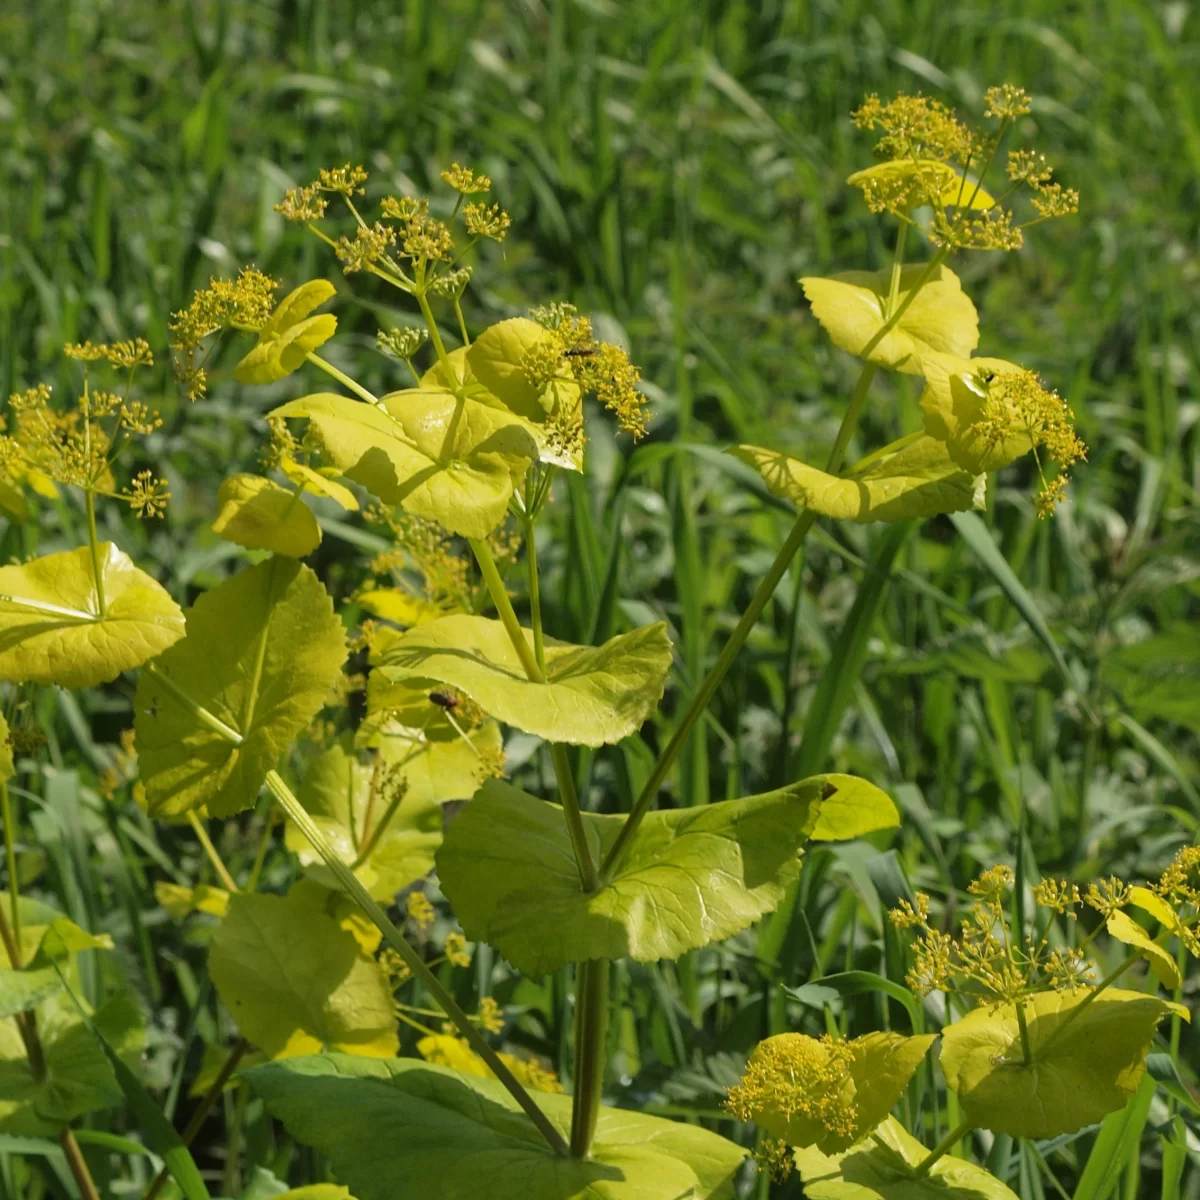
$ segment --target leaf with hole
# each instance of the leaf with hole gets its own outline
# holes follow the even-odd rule
[[[103,616],[89,547],[47,555],[20,566],[0,566],[0,679],[13,683],[28,682],[72,688],[88,687],[117,678],[122,671],[138,667],[180,639],[184,632],[184,615],[163,587],[142,571],[111,542],[98,544],[98,563],[105,603]]]
[[[156,816],[176,816],[204,807],[214,816],[227,816],[253,805],[265,777],[322,706],[339,677],[345,656],[344,633],[329,596],[313,572],[294,560],[276,557],[238,573],[202,595],[187,615],[187,637],[164,654],[139,679],[135,702],[135,725],[140,769],[149,813]]]
[[[550,741],[595,747],[615,743],[637,731],[659,704],[671,662],[671,650],[664,623],[649,625],[615,637],[598,647],[578,646],[545,639],[545,682],[531,682],[500,620],[457,614],[410,629],[396,639],[382,656],[377,670],[386,678],[397,682],[415,678],[431,679],[459,688],[495,719]],[[532,631],[524,630],[527,645],[533,647]]]

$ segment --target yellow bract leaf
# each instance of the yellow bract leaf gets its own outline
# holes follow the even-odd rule
[[[121,672],[141,665],[180,639],[184,633],[184,616],[169,594],[111,543],[99,543],[98,558],[106,605],[103,617],[88,547],[43,556],[24,565],[0,567],[0,679],[12,682],[30,682],[74,688],[91,686],[114,679]]]
[[[925,437],[889,453],[881,453],[858,475],[848,478],[831,475],[770,448],[744,445],[732,448],[730,453],[755,467],[772,493],[829,518],[850,520],[861,523],[931,517],[938,514],[980,508],[984,505],[984,477],[970,474],[952,462],[945,444],[930,437]]]
[[[931,353],[948,353],[967,358],[978,344],[978,315],[970,298],[963,292],[958,277],[944,265],[937,268],[913,298],[894,327],[880,336],[887,322],[891,271],[850,271],[831,278],[805,277],[800,280],[815,316],[837,346],[871,362],[906,373],[924,374],[923,360]],[[912,291],[927,268],[919,264],[902,268],[896,300],[897,311]]]
[[[904,209],[915,205],[936,203],[941,206],[968,207],[977,210],[988,210],[997,203],[988,192],[971,180],[967,180],[949,164],[932,159],[916,160],[907,159],[883,162],[855,172],[845,182],[862,190],[873,211]],[[885,200],[894,200],[898,202],[895,206]]]
[[[308,354],[333,336],[337,327],[336,319],[331,313],[308,317],[312,311],[331,297],[336,292],[332,284],[324,280],[314,280],[296,289],[281,301],[259,333],[258,342],[241,360],[234,369],[234,376],[239,382],[251,384],[267,384],[282,379],[302,365]]]
[[[219,917],[224,917],[231,893],[223,889],[201,884],[189,887],[159,881],[154,888],[155,898],[173,920],[183,920],[193,912],[200,912]]]
[[[321,531],[313,514],[296,492],[290,491],[261,476],[250,474],[239,474],[227,478],[221,485],[218,495],[219,512],[211,528],[226,539],[248,548],[266,550],[293,558],[301,558],[311,553],[321,541]]]
[[[1166,988],[1173,990],[1181,986],[1181,976],[1175,959],[1165,948],[1152,940],[1141,926],[1125,913],[1118,910],[1111,913],[1106,920],[1107,931],[1119,941],[1142,952],[1154,974]]]
[[[358,593],[354,600],[368,612],[378,618],[391,621],[406,627],[420,625],[446,615],[446,610],[435,604],[397,588],[373,589]]]
[[[305,488],[315,494],[332,500],[346,511],[356,511],[360,508],[357,499],[351,490],[327,475],[304,464],[285,458],[279,464],[280,469],[294,484],[303,484]]]

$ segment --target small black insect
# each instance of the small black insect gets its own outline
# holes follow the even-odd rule
[[[437,692],[432,692],[429,697],[431,702],[447,711],[452,711],[458,707],[459,701],[457,697],[443,693]]]
[[[564,351],[564,357],[579,357],[594,356],[599,352],[594,348],[574,348]]]

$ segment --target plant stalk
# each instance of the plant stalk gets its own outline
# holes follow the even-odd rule
[[[914,1177],[919,1178],[927,1176],[934,1165],[943,1157],[974,1128],[970,1121],[964,1120],[947,1134],[914,1169]]]
[[[100,1200],[100,1196],[78,1142],[70,1126],[64,1126],[58,1138],[72,1175],[80,1191],[83,1200]]]
[[[601,1104],[605,1065],[610,963],[601,959],[577,963],[576,990],[576,1022],[575,1073],[570,1150],[572,1157],[587,1158],[590,1152]]]
[[[189,810],[187,815],[190,824],[197,838],[200,842],[215,871],[224,887],[231,893],[235,893],[240,890],[219,855],[203,823],[193,810]]]
[[[383,407],[381,400],[331,363],[314,352],[308,352],[307,359],[311,362],[341,383],[365,401],[377,407]]]
[[[85,500],[90,556],[91,557],[99,616],[104,619],[107,615],[107,606],[99,550],[99,542],[96,523],[94,494],[89,488],[85,493]]]
[[[569,1154],[569,1147],[561,1134],[472,1023],[470,1019],[351,871],[334,852],[315,823],[277,771],[273,770],[266,775],[266,783],[292,822],[309,842],[343,889],[373,921],[384,937],[458,1029],[471,1047],[483,1060],[533,1122],[554,1152],[564,1156]]]

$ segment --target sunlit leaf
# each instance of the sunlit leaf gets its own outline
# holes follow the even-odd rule
[[[402,505],[408,512],[436,521],[451,533],[473,538],[484,538],[503,520],[515,486],[537,455],[537,446],[522,420],[504,411],[446,391],[431,389],[414,389],[386,395],[379,406],[331,393],[313,394],[275,409],[273,416],[308,419],[330,461],[349,478],[363,485],[386,503]]]
[[[839,1155],[826,1155],[815,1147],[795,1151],[794,1160],[804,1182],[804,1194],[812,1200],[896,1200],[1018,1200],[1014,1192],[984,1168],[948,1154],[934,1163],[925,1176],[915,1176],[912,1169],[929,1156],[929,1150],[910,1135],[895,1118],[889,1117],[866,1139]]]
[[[1165,1015],[1182,1007],[1146,994],[1111,988],[1094,995],[1091,989],[1036,994],[1025,1001],[1031,1063],[1025,1064],[1017,1015],[1012,1005],[978,1008],[943,1031],[941,1063],[948,1085],[958,1092],[963,1112],[976,1126],[1018,1137],[1048,1138],[1071,1133],[1124,1106],[1139,1084],[1156,1027]]]
[[[223,917],[227,911],[230,893],[224,889],[198,883],[190,887],[159,881],[154,886],[155,898],[172,919],[181,921],[194,912],[200,912],[219,917]]]
[[[920,398],[926,432],[945,443],[951,459],[963,469],[972,472],[989,472],[1008,465],[1032,450],[1032,442],[1027,433],[1015,432],[997,442],[978,428],[987,398],[987,386],[984,381],[991,377],[1022,372],[1022,368],[1005,360],[984,357],[971,359],[935,354],[925,360],[925,388]]]
[[[489,781],[449,826],[437,858],[439,880],[468,938],[493,944],[518,970],[539,976],[578,959],[629,957],[644,962],[666,959],[732,936],[774,909],[799,871],[799,853],[816,820],[824,784],[805,781],[777,791],[696,808],[661,810],[647,814],[614,876],[595,892],[584,892],[561,808],[496,780]],[[594,861],[602,861],[624,824],[622,816],[583,813],[584,830]]]
[[[457,614],[407,630],[382,656],[377,670],[387,679],[427,678],[459,688],[496,719],[554,742],[593,746],[615,743],[635,732],[656,708],[672,661],[665,625],[658,622],[615,637],[598,647],[577,646],[545,640],[546,683],[530,682],[500,620]],[[532,648],[532,633],[524,631]]]
[[[1109,934],[1119,941],[1140,951],[1148,962],[1153,973],[1166,988],[1173,990],[1181,986],[1182,980],[1176,960],[1168,950],[1151,939],[1142,926],[1122,911],[1117,910],[1109,914],[1105,924]]]
[[[149,812],[159,816],[178,815],[205,805],[213,816],[230,815],[254,804],[265,776],[321,708],[339,675],[345,655],[344,633],[329,596],[313,572],[291,559],[276,557],[240,572],[201,596],[187,614],[187,637],[160,657],[140,678],[135,701],[135,722],[140,771]]]
[[[944,444],[930,437],[924,437],[895,451],[878,456],[865,469],[851,477],[834,476],[773,449],[744,445],[732,448],[730,453],[756,468],[773,494],[825,516],[859,522],[888,521],[930,517],[938,514],[984,507],[985,477],[971,475],[952,462]]]
[[[246,1038],[272,1057],[287,1057],[334,1049],[357,1055],[391,1057],[398,1048],[390,985],[381,967],[364,953],[357,939],[332,916],[313,907],[309,894],[283,896],[240,893],[233,896],[209,951],[209,968],[213,983]]]
[[[354,601],[373,616],[404,626],[413,626],[426,623],[447,614],[443,607],[398,588],[372,588],[355,594]]]
[[[978,317],[971,299],[963,292],[958,277],[944,265],[936,269],[911,302],[895,327],[884,334],[866,358],[872,363],[911,374],[923,374],[925,358],[933,351],[968,357],[978,344]],[[835,345],[859,357],[886,325],[891,270],[873,271],[849,271],[830,278],[805,277],[800,280],[815,315]],[[897,309],[913,289],[926,269],[924,265],[916,264],[902,268],[897,295]]]
[[[804,782],[822,787],[824,795],[810,839],[816,841],[841,841],[854,839],[879,830],[899,826],[900,818],[896,806],[886,792],[867,781],[854,776],[834,773],[812,777]]]
[[[162,586],[134,566],[131,559],[110,542],[99,543],[98,556],[107,612],[101,617],[91,554],[88,547],[46,555],[21,566],[0,566],[0,679],[12,682],[29,682],[73,688],[95,686],[147,661],[184,636],[184,615]]]
[[[218,535],[247,548],[265,550],[296,558],[306,557],[321,541],[321,531],[313,514],[296,493],[255,474],[237,474],[224,480],[218,492],[218,514],[211,527]]]
[[[500,1083],[413,1059],[373,1060],[326,1055],[268,1064],[246,1074],[252,1088],[297,1140],[327,1155],[334,1173],[362,1200],[390,1200],[409,1195],[427,1200],[460,1200],[485,1194],[488,1200],[733,1200],[733,1176],[746,1155],[739,1146],[702,1128],[621,1109],[601,1108],[590,1159],[559,1158]],[[536,1102],[564,1135],[571,1124],[571,1100],[567,1097],[534,1092]]]
[[[308,315],[335,294],[335,287],[326,280],[313,280],[294,290],[277,305],[269,321],[260,331],[256,345],[241,359],[234,369],[234,377],[240,382],[250,384],[267,384],[283,378],[295,371],[306,361],[307,355],[332,337],[337,329],[337,320],[332,314]]]
[[[944,207],[956,207],[986,210],[994,206],[996,202],[988,192],[973,181],[967,180],[949,164],[936,160],[899,159],[879,163],[851,174],[845,182],[867,192],[873,183],[895,187],[906,183],[912,188],[911,197],[915,203],[931,203],[935,199]]]
[[[306,490],[318,496],[330,499],[347,511],[358,511],[359,507],[357,499],[351,490],[322,471],[288,458],[282,458],[278,468],[292,483],[304,486]],[[325,470],[336,470],[336,468],[328,468]]]

